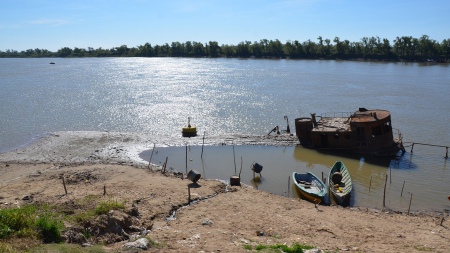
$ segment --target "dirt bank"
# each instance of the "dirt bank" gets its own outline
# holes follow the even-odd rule
[[[147,252],[248,252],[243,246],[303,243],[314,246],[326,251],[375,252],[450,252],[450,218],[441,214],[406,214],[361,208],[345,208],[333,206],[318,206],[303,200],[284,197],[260,191],[247,186],[231,187],[217,180],[199,180],[198,185],[171,173],[163,175],[157,166],[148,167],[145,161],[139,161],[138,150],[151,148],[156,141],[142,136],[99,133],[84,133],[80,139],[80,134],[61,133],[49,136],[29,147],[0,155],[0,208],[34,202],[45,202],[59,205],[75,212],[82,207],[74,204],[88,196],[96,196],[100,199],[113,198],[125,202],[127,210],[136,210],[128,225],[149,230],[148,236],[162,245],[159,249],[149,248]],[[241,143],[265,143],[291,145],[289,136],[280,138],[288,138],[283,142],[276,137],[244,138]],[[120,238],[111,231],[91,240],[110,242]],[[105,247],[110,252],[122,247],[126,241],[118,241]],[[215,138],[207,141],[208,145],[227,142],[230,138]],[[191,200],[201,200],[188,206],[188,186],[190,186]],[[67,195],[62,184],[62,176],[67,180]],[[201,138],[190,138],[190,142],[203,143]],[[173,219],[166,219],[176,209]],[[159,144],[174,145],[159,140]],[[67,223],[69,228],[77,225]]]

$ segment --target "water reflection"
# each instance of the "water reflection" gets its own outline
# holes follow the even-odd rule
[[[201,156],[203,150],[200,146],[156,148],[151,162],[162,165],[168,158],[167,167],[177,171],[185,173],[192,169],[202,172],[202,179],[216,179],[229,180],[231,176],[239,174],[241,183],[249,185],[261,190],[284,196],[288,195],[298,197],[292,187],[291,176],[293,171],[301,173],[311,172],[322,178],[326,178],[332,165],[338,160],[343,162],[349,171],[353,182],[353,188],[349,205],[373,208],[382,208],[384,189],[386,184],[386,207],[398,210],[408,210],[410,194],[414,193],[412,210],[441,210],[447,206],[449,172],[446,168],[446,161],[438,156],[421,156],[417,153],[412,156],[408,154],[392,160],[381,160],[368,162],[367,158],[344,157],[333,154],[326,154],[301,147],[249,146],[204,146],[203,160]],[[255,161],[263,166],[262,176],[256,173],[254,178],[252,168]],[[149,160],[152,150],[148,150],[140,154],[142,159]]]

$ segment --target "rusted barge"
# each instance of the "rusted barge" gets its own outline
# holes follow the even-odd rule
[[[400,131],[392,128],[390,111],[380,109],[369,110],[364,108],[359,108],[359,110],[353,113],[327,114],[322,116],[318,116],[314,113],[309,117],[299,118],[295,119],[296,134],[300,142],[303,147],[327,151],[341,151],[351,153],[364,154],[378,156],[395,156],[401,149],[404,153],[404,148],[402,142],[402,137]],[[394,137],[394,130],[398,131]]]

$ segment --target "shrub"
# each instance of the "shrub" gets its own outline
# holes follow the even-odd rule
[[[4,239],[13,237],[26,238],[24,237],[35,238],[42,238],[45,243],[53,242],[57,242],[61,241],[60,228],[57,221],[53,219],[46,213],[39,215],[39,211],[35,205],[27,205],[21,208],[0,209],[0,239]]]
[[[61,238],[60,227],[57,221],[48,217],[47,215],[44,215],[39,217],[36,221],[36,226],[40,233],[43,239],[44,243],[61,242]]]
[[[32,205],[28,205],[21,208],[14,208],[4,209],[0,210],[0,239],[8,238],[14,235],[21,237],[32,236],[35,234],[32,229],[34,224],[34,219],[36,211],[36,207]]]

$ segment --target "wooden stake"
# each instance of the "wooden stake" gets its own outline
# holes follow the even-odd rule
[[[384,192],[383,199],[383,209],[385,206],[385,199],[386,191],[386,187],[388,176],[389,175],[386,175],[385,182]]]
[[[408,216],[410,213],[410,211],[412,199],[412,194],[411,192],[409,205],[408,212]]]
[[[162,173],[165,173],[167,165],[168,159],[168,157],[166,157],[165,164],[164,162]]]
[[[240,176],[242,171],[243,162],[242,155],[241,158],[241,164],[240,169],[239,178],[240,180]]]
[[[149,161],[148,167],[150,167],[151,162],[152,158],[155,148],[155,144],[154,142],[154,147],[153,147],[151,155]]]
[[[65,192],[66,196],[67,195],[67,191],[65,181],[65,179],[63,175],[62,179]]]
[[[205,134],[206,133],[204,130],[203,140],[201,154],[201,159],[203,159],[203,150],[204,146]]]
[[[369,193],[371,189],[372,176],[371,175],[369,186]]]
[[[188,203],[190,206],[191,200],[190,187],[188,185]]]
[[[106,195],[106,185],[104,185],[104,190],[103,195]]]
[[[237,172],[236,165],[235,154],[234,143],[233,146],[233,156],[234,160],[235,174],[236,176]]]
[[[405,182],[406,181],[404,181],[401,192],[401,196],[402,196],[404,188]]]
[[[188,147],[186,144],[186,154],[185,159],[186,173],[187,176],[188,172],[187,167],[187,163],[188,157],[187,159],[188,154],[187,156],[188,151]]]

